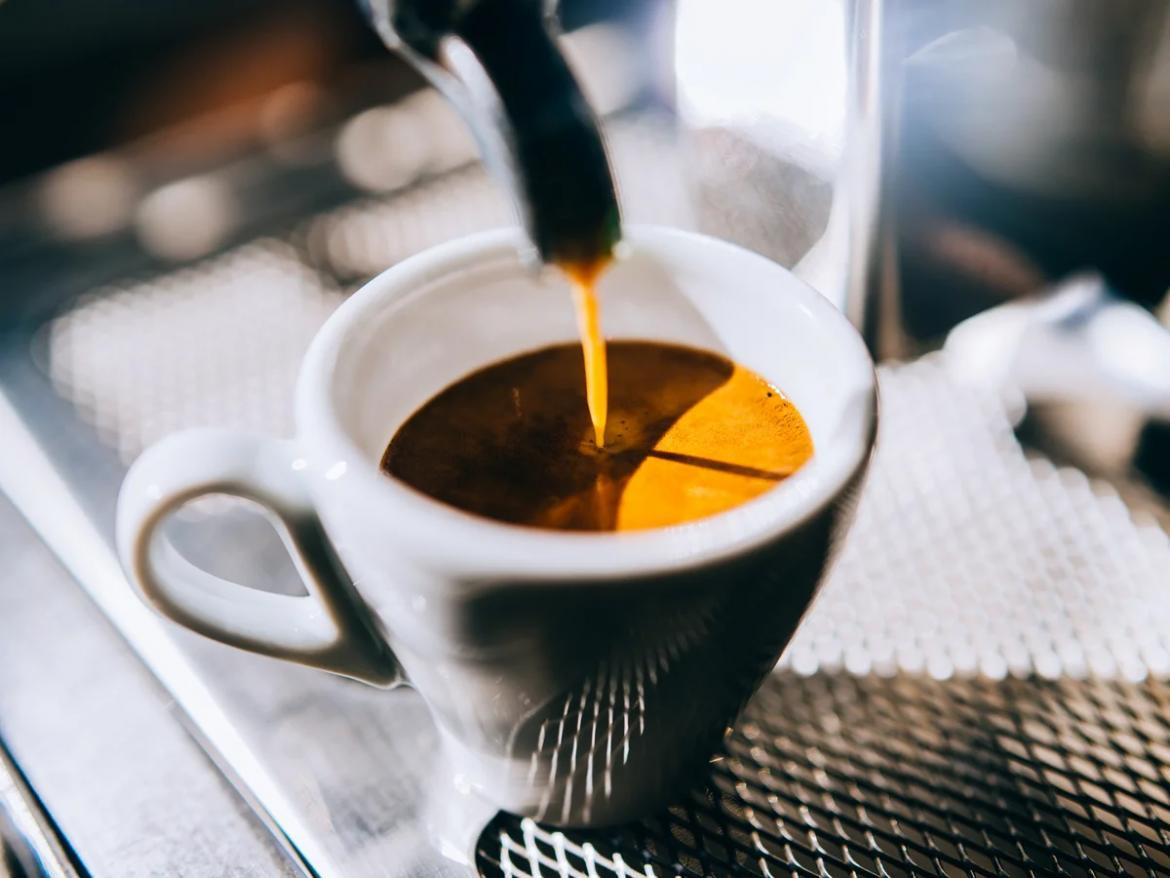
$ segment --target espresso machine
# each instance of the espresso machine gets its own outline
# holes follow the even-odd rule
[[[0,436],[0,552],[11,575],[0,584],[0,816],[0,875],[251,874],[452,878],[495,876],[1170,874],[1166,795],[1170,613],[1163,582],[1170,555],[1160,461],[1170,379],[1162,300],[1170,283],[1162,232],[1170,207],[1170,15],[1159,0],[740,0],[564,4],[556,19],[537,1],[251,3],[173,5],[172,31],[131,4],[110,3],[53,52],[54,21],[33,28],[30,4],[0,4],[4,94],[37,91],[64,119],[11,104],[24,129],[22,171],[0,190]],[[831,581],[705,776],[670,808],[635,824],[590,832],[559,831],[511,815],[460,811],[433,783],[440,748],[425,708],[410,690],[387,695],[204,642],[148,613],[129,590],[112,545],[114,495],[131,459],[168,431],[210,422],[287,433],[292,382],[307,340],[336,305],[374,274],[430,245],[488,227],[519,222],[528,230],[533,264],[605,252],[618,238],[620,221],[663,223],[719,235],[783,264],[847,312],[878,356],[883,407],[876,462]],[[167,524],[175,545],[211,569],[278,593],[297,588],[276,535],[250,509],[209,501]],[[71,153],[61,139],[98,105],[97,70],[138,69],[121,105],[109,98]],[[165,126],[147,83],[165,83],[162,105],[202,108]],[[565,706],[565,741],[593,727],[585,710]],[[134,138],[100,140],[115,118],[140,122]],[[231,101],[216,109],[196,85],[226,82]],[[289,75],[246,94],[239,83],[278,68]],[[122,39],[159,32],[132,64]],[[107,56],[98,52],[103,19],[119,22]]]
[[[888,118],[884,120],[887,180],[880,189],[887,203],[876,212],[895,231],[865,299],[878,307],[867,315],[888,350],[903,355],[934,347],[946,337],[945,355],[962,379],[1020,395],[1027,404],[1018,431],[1032,446],[1089,472],[1166,490],[1164,423],[1170,408],[1170,355],[1162,307],[1170,285],[1170,257],[1160,238],[1170,216],[1170,153],[1165,109],[1170,87],[1170,22],[1164,2],[940,4],[916,20],[896,4],[886,4],[883,23]]]

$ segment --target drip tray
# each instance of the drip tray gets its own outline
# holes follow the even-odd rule
[[[479,840],[476,863],[482,876],[571,876],[575,878],[738,875],[883,876],[1170,875],[1170,687],[1156,682],[991,679],[937,680],[921,675],[858,678],[842,672],[806,677],[786,672],[774,675],[755,698],[708,774],[705,785],[666,811],[634,826],[595,832],[551,832],[532,821],[500,815]]]
[[[1170,875],[1170,542],[1159,526],[1139,521],[1112,489],[1025,453],[1000,402],[956,384],[936,358],[880,368],[882,409],[877,451],[852,530],[817,601],[700,788],[675,807],[634,826],[599,832],[555,832],[507,815],[474,826],[465,849],[485,876],[960,875]],[[472,168],[376,200],[354,202],[173,272],[127,274],[64,294],[59,308],[0,360],[0,387],[62,484],[37,476],[33,504],[50,524],[77,507],[55,548],[66,561],[79,545],[90,554],[72,565],[85,587],[164,684],[215,759],[309,875],[379,878],[459,876],[469,872],[428,843],[442,831],[425,813],[438,741],[422,702],[410,692],[387,693],[222,647],[149,615],[121,579],[112,550],[112,509],[127,462],[169,430],[208,424],[234,425],[280,435],[290,430],[290,391],[304,344],[333,307],[368,274],[419,248],[497,221],[483,172]],[[782,257],[752,230],[780,228],[773,218],[678,203],[679,178],[698,174],[659,123],[634,116],[610,130],[632,217],[698,227]],[[186,550],[257,586],[281,591],[281,546],[214,505],[193,510]],[[213,522],[244,540],[235,553],[196,538]]]

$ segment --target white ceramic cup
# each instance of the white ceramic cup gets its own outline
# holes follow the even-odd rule
[[[407,681],[424,696],[462,779],[496,806],[564,825],[598,825],[634,818],[662,804],[709,754],[791,637],[846,526],[874,436],[876,399],[873,365],[855,329],[826,300],[770,260],[708,237],[659,228],[631,228],[623,257],[600,281],[606,336],[684,343],[722,352],[780,387],[802,411],[814,439],[814,456],[798,472],[754,500],[712,517],[662,529],[623,533],[570,533],[501,524],[442,504],[380,472],[378,461],[397,428],[428,398],[479,367],[515,354],[577,337],[567,286],[555,272],[533,273],[520,261],[517,233],[502,230],[455,241],[413,257],[378,276],[341,306],[316,335],[304,361],[296,394],[297,437],[289,441],[209,428],[172,435],[145,452],[129,471],[118,502],[117,538],[122,561],[145,599],[170,619],[222,642],[388,687]],[[194,497],[222,492],[252,499],[271,512],[306,587],[303,597],[270,593],[215,577],[187,562],[157,529],[163,518]]]

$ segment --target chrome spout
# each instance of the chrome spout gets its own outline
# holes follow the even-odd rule
[[[367,16],[388,47],[404,56],[455,105],[475,135],[488,167],[508,190],[538,257],[547,264],[586,265],[606,260],[620,237],[620,217],[615,186],[598,123],[555,41],[555,22],[547,6],[535,0],[475,0],[460,2],[436,0],[361,0]]]

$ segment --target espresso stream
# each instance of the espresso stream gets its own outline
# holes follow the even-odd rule
[[[562,266],[572,287],[574,304],[584,360],[584,373],[587,405],[593,427],[595,444],[600,448],[605,445],[608,414],[608,371],[606,342],[600,327],[600,311],[595,282],[607,263],[601,261],[581,264]]]
[[[726,510],[759,495],[798,469],[814,449],[804,420],[793,404],[755,373],[713,353],[676,345],[641,341],[617,341],[608,343],[609,386],[608,413],[596,424],[581,380],[589,345],[561,344],[517,356],[472,373],[433,397],[397,431],[381,462],[385,471],[432,497],[472,513],[505,522],[547,528],[590,531],[634,530],[682,523]],[[605,436],[605,446],[598,446],[595,436]]]

